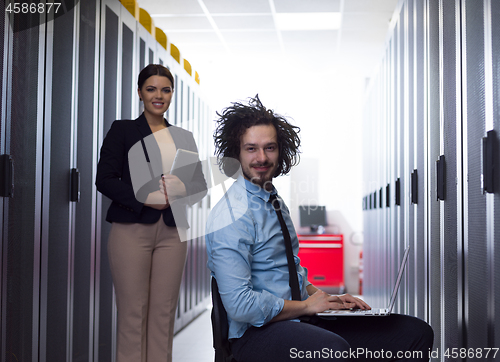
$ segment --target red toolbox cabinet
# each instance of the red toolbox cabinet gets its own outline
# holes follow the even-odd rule
[[[338,289],[342,293],[345,287],[344,280],[344,268],[343,264],[344,258],[343,246],[344,242],[342,234],[307,234],[305,235],[298,235],[299,243],[299,251],[298,255],[301,261],[301,265],[308,269],[308,279],[314,286],[332,288]]]

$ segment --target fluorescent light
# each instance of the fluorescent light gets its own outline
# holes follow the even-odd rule
[[[341,20],[341,14],[337,12],[324,12],[320,13],[276,13],[275,16],[276,27],[280,30],[332,30],[340,28]]]

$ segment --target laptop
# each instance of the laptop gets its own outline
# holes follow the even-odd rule
[[[395,303],[397,294],[402,278],[405,267],[407,263],[410,247],[408,246],[405,250],[403,257],[396,280],[395,284],[390,300],[389,304],[387,308],[373,308],[370,310],[361,310],[357,309],[349,310],[329,310],[322,312],[316,314],[319,316],[333,316],[337,317],[346,316],[388,316],[391,312]]]

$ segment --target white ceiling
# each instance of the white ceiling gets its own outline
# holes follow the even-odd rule
[[[169,41],[180,49],[182,57],[188,60],[199,73],[203,82],[203,70],[209,64],[224,58],[251,60],[278,57],[301,67],[307,67],[316,72],[327,72],[338,71],[344,67],[353,67],[365,77],[369,76],[381,57],[392,16],[399,0],[138,0],[139,6],[147,11],[153,18],[155,25],[166,33]],[[295,30],[279,31],[275,24],[275,14],[280,13],[300,13],[303,12],[341,12],[341,27],[336,30]]]

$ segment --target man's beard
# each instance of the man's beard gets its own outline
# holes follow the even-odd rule
[[[248,168],[242,168],[243,176],[254,184],[259,186],[264,189],[268,191],[272,191],[272,182],[273,176],[276,170],[276,166],[272,171],[273,171],[269,176],[265,175],[253,176],[249,172],[251,168],[252,167],[256,165],[253,165]],[[256,166],[259,166],[264,167],[268,166],[272,166],[271,164],[267,163],[260,165],[260,164]]]

